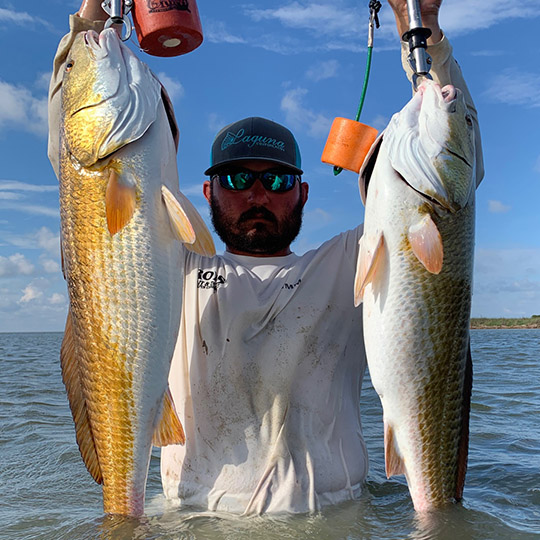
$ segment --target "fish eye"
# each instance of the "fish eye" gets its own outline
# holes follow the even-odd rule
[[[473,125],[472,117],[468,114],[467,114],[465,118],[466,122],[469,127],[472,127]]]
[[[73,68],[74,64],[73,60],[69,60],[71,61],[68,61],[65,67],[65,71],[68,72]]]

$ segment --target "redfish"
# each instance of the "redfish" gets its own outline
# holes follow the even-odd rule
[[[450,85],[443,88],[431,81],[424,81],[410,102],[392,119],[360,171],[360,189],[366,209],[364,235],[361,239],[355,288],[356,304],[363,302],[364,337],[370,375],[383,407],[386,476],[405,474],[415,510],[424,511],[461,499],[466,473],[472,374],[469,338],[474,242],[475,186],[475,146],[473,124],[461,92]]]
[[[179,193],[173,117],[160,83],[146,66],[121,42],[113,28],[99,34],[92,31],[77,34],[67,59],[62,89],[62,117],[60,151],[60,202],[63,267],[69,294],[69,311],[61,354],[62,374],[75,424],[77,441],[85,464],[94,479],[103,485],[103,506],[106,513],[136,516],[143,514],[146,482],[152,446],[184,442],[184,433],[171,398],[167,380],[180,322],[183,277],[180,262],[180,241],[199,253],[212,254],[214,250],[212,239],[201,218],[185,198]]]

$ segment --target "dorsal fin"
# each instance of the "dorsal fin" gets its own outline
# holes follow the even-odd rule
[[[98,457],[81,384],[78,362],[78,356],[74,339],[71,312],[69,312],[67,317],[65,331],[60,353],[60,359],[63,381],[66,388],[69,403],[75,425],[76,439],[84,462],[89,472],[97,483],[102,484],[103,480]]]

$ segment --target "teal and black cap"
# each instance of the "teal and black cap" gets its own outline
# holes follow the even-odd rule
[[[296,141],[291,131],[279,124],[261,117],[249,117],[229,125],[222,129],[215,137],[211,151],[211,166],[205,171],[204,175],[211,175],[224,166],[232,164],[236,161],[256,159],[266,160],[284,166],[293,173],[302,174],[300,152]]]

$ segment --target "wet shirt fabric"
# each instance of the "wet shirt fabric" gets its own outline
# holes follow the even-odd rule
[[[180,334],[169,379],[173,398],[186,430],[186,445],[163,447],[161,457],[162,479],[167,497],[176,498],[188,505],[247,514],[286,511],[305,512],[358,496],[367,472],[367,455],[361,432],[359,401],[361,384],[365,366],[360,309],[354,308],[352,290],[361,228],[342,234],[302,256],[291,254],[285,257],[261,258],[227,254],[209,258],[186,252],[185,265],[184,301]]]
[[[173,397],[186,432],[186,446],[164,446],[160,465],[165,495],[182,506],[247,514],[314,511],[326,505],[358,497],[369,466],[361,429],[359,398],[365,364],[360,308],[353,307],[353,285],[361,226],[324,243],[320,248],[300,256],[293,254],[277,258],[254,258],[226,254],[208,259],[184,250],[184,301],[180,332],[169,379]],[[104,24],[71,16],[69,33],[62,39],[55,57],[49,95],[49,158],[57,173],[61,86],[65,61],[76,33],[88,29],[100,31]],[[475,108],[447,39],[428,48],[433,61],[431,74],[440,85],[453,84],[462,90],[477,130],[477,185],[483,176],[480,139]],[[407,63],[403,63],[408,78],[413,75]]]

